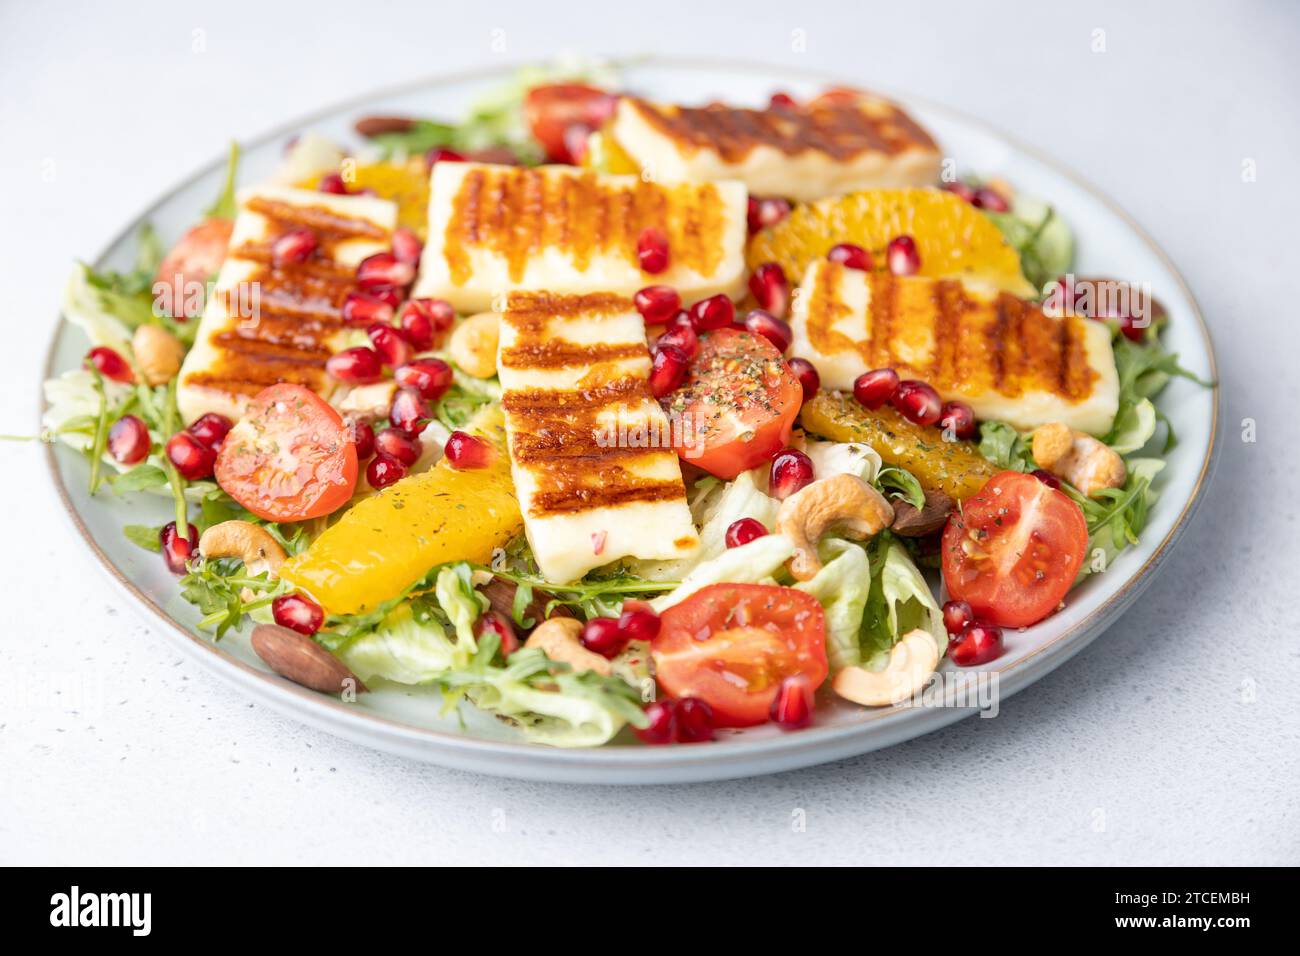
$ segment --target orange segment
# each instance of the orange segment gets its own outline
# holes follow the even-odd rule
[[[971,279],[1021,297],[1032,298],[1038,293],[1021,272],[1019,257],[994,224],[978,210],[954,194],[936,189],[913,188],[867,190],[796,206],[787,218],[753,236],[746,255],[751,270],[768,261],[779,262],[792,282],[798,282],[811,261],[822,257],[837,243],[855,243],[871,253],[876,270],[887,269],[886,247],[894,237],[912,235],[921,257],[920,276]]]
[[[371,189],[381,198],[398,203],[398,224],[414,231],[423,239],[427,228],[427,209],[429,198],[429,173],[422,155],[401,162],[385,161],[355,165],[355,178],[347,183],[352,190]],[[317,189],[320,177],[313,177],[296,185],[302,188]]]
[[[371,497],[358,502],[303,552],[283,563],[279,576],[307,593],[332,614],[361,614],[396,596],[436,565],[458,559],[487,564],[494,551],[522,532],[522,518],[512,482],[501,409],[494,405],[481,411],[465,430],[486,438],[497,450],[491,465],[481,469],[458,471],[441,459],[431,470],[407,477]]]

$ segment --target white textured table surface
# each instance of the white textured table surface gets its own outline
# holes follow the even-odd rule
[[[715,785],[617,790],[540,785],[476,776],[398,760],[327,737],[251,704],[141,623],[83,553],[50,492],[39,445],[0,444],[3,515],[0,731],[0,861],[77,863],[337,862],[344,834],[350,862],[1065,863],[1297,863],[1300,859],[1300,652],[1297,640],[1297,512],[1295,223],[1300,222],[1294,94],[1300,87],[1300,10],[1294,4],[1018,4],[994,11],[959,3],[909,19],[910,4],[746,4],[654,3],[655,16],[614,22],[607,2],[564,11],[538,4],[414,5],[317,2],[292,19],[272,3],[226,3],[0,4],[0,258],[6,346],[0,354],[0,433],[33,431],[42,357],[70,259],[91,257],[153,196],[241,138],[361,91],[464,66],[549,57],[563,50],[713,54],[822,68],[932,98],[980,116],[1066,161],[1145,223],[1191,282],[1215,333],[1225,385],[1223,458],[1202,510],[1154,585],[1122,621],[1078,658],[1003,705],[997,720],[972,720],[892,749],[809,771]],[[806,30],[807,52],[791,52],[791,30]],[[1255,421],[1258,441],[1242,442],[1241,422]],[[1245,159],[1256,162],[1257,182],[1242,182]],[[1092,53],[1096,29],[1105,30],[1106,53]],[[790,825],[797,808],[807,815],[803,833]]]

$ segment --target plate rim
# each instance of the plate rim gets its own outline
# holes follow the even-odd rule
[[[604,770],[619,774],[607,782],[625,783],[642,770],[684,774],[662,782],[747,776],[825,762],[899,743],[950,724],[974,712],[971,708],[917,708],[909,704],[864,711],[861,719],[753,741],[719,741],[720,746],[693,748],[622,746],[570,749],[479,738],[410,724],[382,715],[364,712],[332,697],[317,694],[223,652],[215,642],[181,625],[119,569],[90,533],[62,478],[54,442],[47,442],[45,460],[64,511],[104,572],[146,617],[183,637],[182,648],[226,679],[296,720],[371,746],[396,745],[405,756],[501,775],[576,781],[580,772]],[[1054,157],[978,117],[929,99],[871,84],[884,95],[976,127],[1070,181],[1124,223],[1167,270],[1190,307],[1205,347],[1212,385],[1209,439],[1198,476],[1176,520],[1142,565],[1085,618],[1005,668],[990,669],[1000,677],[1000,700],[1011,696],[1085,649],[1145,590],[1202,503],[1220,453],[1221,388],[1216,348],[1199,302],[1175,264],[1156,241],[1118,202]],[[549,66],[548,60],[521,60],[437,74],[364,92],[287,121],[241,141],[241,148],[254,148],[374,100],[410,94],[432,87],[508,77],[519,68]],[[603,59],[616,70],[643,66],[793,76],[816,82],[850,84],[856,81],[835,72],[744,59],[650,54]],[[183,189],[222,166],[225,157],[219,157],[173,183],[109,239],[92,261],[99,268],[108,254]],[[68,322],[61,309],[49,339],[41,384],[40,415],[48,408],[42,386],[54,373],[55,353]],[[898,729],[885,740],[853,740],[875,725]],[[738,765],[760,758],[780,765],[766,770]]]

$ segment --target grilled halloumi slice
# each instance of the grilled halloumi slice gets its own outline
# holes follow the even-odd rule
[[[645,285],[662,283],[675,287],[687,302],[719,293],[740,296],[744,282],[743,251],[747,233],[747,195],[743,186],[736,182],[696,183],[649,182],[638,176],[610,176],[563,166],[528,168],[471,163],[437,163],[432,173],[428,236],[415,295],[447,299],[462,313],[492,309],[494,298],[514,290],[541,289],[570,294],[608,292],[630,296]],[[636,242],[645,227],[663,228],[669,241],[669,267],[654,276],[640,269]]]
[[[650,359],[643,320],[627,297],[605,294],[570,296],[522,292],[510,294],[501,321],[498,367],[514,483],[533,556],[546,579],[559,583],[576,580],[590,570],[625,557],[663,560],[690,556],[698,546],[698,536],[687,503],[679,462],[671,446],[668,420],[649,390]]]
[[[202,314],[194,345],[179,372],[177,399],[182,418],[188,423],[207,412],[217,412],[237,421],[250,399],[265,387],[278,382],[300,383],[328,399],[334,386],[324,369],[326,360],[342,347],[346,335],[341,309],[347,294],[355,289],[355,269],[362,259],[389,248],[398,210],[393,202],[372,197],[335,195],[284,187],[265,186],[241,191],[228,253]],[[276,239],[290,230],[305,227],[317,234],[318,250],[303,264],[275,266],[271,250]]]
[[[1119,384],[1107,325],[1076,316],[1052,318],[1035,305],[1003,292],[966,285],[957,280],[863,272],[824,260],[810,264],[794,304],[792,323],[794,334],[791,354],[809,359],[817,368],[824,388],[850,391],[855,377],[870,369],[892,367],[904,378],[919,378],[931,384],[945,400],[961,400],[970,405],[978,419],[1005,421],[1023,430],[1056,421],[1097,436],[1110,430],[1118,407]]]
[[[752,194],[809,201],[867,188],[889,188],[932,185],[939,179],[941,156],[933,139],[902,110],[883,99],[863,94],[822,98],[807,105],[756,110],[719,106],[696,108],[659,104],[631,97],[622,98],[605,132],[645,171],[664,179],[703,181],[730,179],[741,180]]]

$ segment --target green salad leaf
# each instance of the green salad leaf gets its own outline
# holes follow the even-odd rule
[[[1008,242],[1017,252],[1020,258],[1022,271],[1029,282],[1041,291],[1048,283],[1070,270],[1074,256],[1074,240],[1070,228],[1051,206],[1036,199],[1017,197],[1010,211],[1005,213],[985,213],[998,227]]]
[[[1029,471],[1035,468],[1029,442],[1020,432],[1008,423],[997,421],[985,421],[980,424],[980,441],[978,450],[982,456],[1001,468],[1017,471]]]

